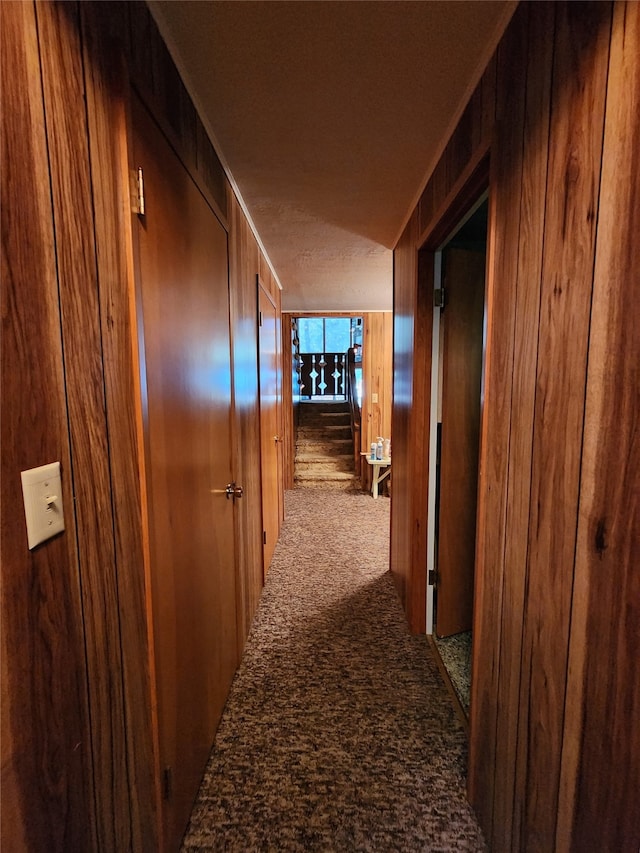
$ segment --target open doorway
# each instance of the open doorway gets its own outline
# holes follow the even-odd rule
[[[470,210],[436,254],[436,308],[434,312],[434,354],[432,378],[432,398],[435,409],[432,425],[433,517],[432,542],[433,563],[430,579],[432,590],[430,614],[434,641],[463,709],[469,714],[475,563],[475,549],[482,373],[488,202],[485,194]]]

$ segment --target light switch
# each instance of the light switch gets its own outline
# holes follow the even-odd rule
[[[377,404],[379,401],[378,394],[376,393],[372,393],[372,402],[373,404]]]
[[[60,462],[49,464],[21,472],[22,486],[28,537],[28,545],[30,549],[59,533],[65,530],[61,486]]]

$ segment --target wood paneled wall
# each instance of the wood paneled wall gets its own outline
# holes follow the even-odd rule
[[[361,450],[368,453],[371,443],[379,436],[386,438],[391,437],[392,383],[392,354],[393,320],[392,312],[368,312],[363,315],[363,395],[361,445]],[[376,394],[377,401],[373,402]]]
[[[43,84],[34,4],[1,4],[0,9],[2,109],[2,490],[1,544],[2,548],[2,703],[2,847],[18,850],[95,849],[98,826],[91,781],[93,769],[81,588],[81,569],[76,537],[79,522],[75,514],[69,416],[71,403],[67,404],[55,227],[50,186]],[[19,471],[60,460],[66,531],[32,551],[28,551]],[[83,444],[90,450],[88,434]]]
[[[633,672],[640,626],[637,561],[640,554],[637,341],[630,330],[639,315],[637,273],[639,110],[638,3],[521,3],[424,193],[395,253],[394,419],[394,486],[392,510],[392,565],[413,629],[419,630],[422,558],[411,545],[426,517],[410,514],[419,503],[424,460],[415,427],[427,414],[429,391],[417,388],[418,367],[425,355],[420,345],[418,250],[433,243],[439,226],[465,194],[464,187],[489,148],[491,164],[485,356],[477,544],[469,792],[493,850],[637,850],[640,840],[640,813],[634,799],[640,772],[640,748],[636,722],[640,712],[640,693]]]
[[[142,420],[143,404],[133,272],[129,190],[128,109],[131,85],[136,88],[228,233],[234,384],[234,475],[246,492],[236,511],[238,644],[244,644],[262,588],[262,562],[257,374],[257,318],[256,273],[261,272],[279,301],[279,291],[227,181],[212,146],[144,3],[42,3],[1,3],[3,147],[2,166],[2,397],[2,846],[16,851],[117,850],[156,851],[164,846],[159,827],[160,791],[149,589],[150,571]],[[66,532],[32,551],[27,550],[19,471],[56,460],[61,460]]]

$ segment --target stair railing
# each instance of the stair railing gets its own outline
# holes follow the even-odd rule
[[[351,429],[353,445],[354,463],[356,471],[360,473],[361,419],[361,410],[357,393],[357,370],[355,357],[355,352],[353,348],[349,348],[347,355],[346,388],[346,394],[350,409]],[[360,366],[362,362],[357,362]]]

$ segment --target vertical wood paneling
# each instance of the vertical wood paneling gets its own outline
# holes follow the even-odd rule
[[[124,12],[118,3],[81,3],[94,213],[96,259],[99,288],[107,420],[110,449],[111,493],[115,531],[115,549],[124,681],[128,763],[132,822],[132,848],[137,851],[156,851],[160,845],[159,816],[160,800],[154,672],[151,645],[150,586],[141,408],[140,371],[137,346],[138,338],[133,281],[127,148],[126,95],[124,64],[118,61],[120,42],[114,37]]]
[[[582,433],[584,412],[586,361],[590,314],[611,10],[609,3],[584,4],[562,3],[557,8],[544,244],[541,295],[538,361],[532,454],[529,556],[523,646],[516,786],[516,799],[523,807],[519,844],[526,850],[548,850],[554,845],[569,630],[570,602],[573,578]]]
[[[549,132],[549,108],[555,8],[553,4],[541,4],[530,11],[528,27],[529,38],[522,181],[520,201],[520,231],[517,274],[512,385],[511,432],[509,447],[508,493],[504,563],[505,567],[501,619],[502,633],[499,662],[500,678],[497,697],[496,762],[503,780],[495,793],[493,842],[497,849],[509,849],[511,842],[515,763],[512,758],[516,753],[522,629],[526,575],[529,508],[529,489],[536,375],[542,255]]]
[[[640,268],[640,208],[638,198],[640,167],[640,66],[637,47],[640,42],[640,5],[632,2],[615,4],[607,101],[590,338],[575,577],[573,600],[557,843],[558,850],[600,850],[637,851],[640,847],[640,726],[640,680],[636,674],[640,652],[640,447],[640,356],[638,272]]]
[[[259,248],[235,197],[229,188],[228,206],[230,223],[229,246],[229,264],[233,361],[234,371],[235,468],[234,473],[236,480],[244,488],[244,495],[237,508],[238,607],[239,648],[243,648],[257,607],[263,583],[261,484],[260,461],[260,430],[258,384],[258,337],[257,298],[255,282],[259,264]]]
[[[391,312],[374,312],[363,314],[363,403],[362,414],[361,451],[366,452],[378,436],[390,437],[391,433],[392,317]],[[377,395],[377,402],[373,402],[373,394]]]
[[[488,251],[486,293],[486,351],[481,426],[476,555],[476,584],[473,644],[472,698],[470,720],[472,748],[470,753],[469,794],[488,838],[492,839],[494,791],[496,760],[497,694],[499,682],[499,660],[501,645],[501,619],[504,571],[505,520],[507,501],[508,456],[511,410],[511,377],[513,362],[518,245],[520,224],[520,202],[524,121],[524,90],[527,49],[528,6],[520,6],[499,46],[497,60],[497,116],[496,137],[491,153]]]
[[[1,185],[2,189],[2,492],[1,538],[2,608],[1,620],[2,660],[1,714],[2,718],[2,846],[8,850],[94,850],[96,817],[92,788],[91,748],[71,462],[65,395],[56,262],[35,9],[33,3],[1,3],[0,8],[2,115]],[[28,551],[19,471],[60,460],[66,528],[65,532]]]
[[[77,542],[81,575],[93,748],[98,844],[106,849],[125,849],[131,846],[131,832],[118,598],[112,513],[99,306],[96,272],[88,146],[78,14],[75,4],[39,3],[37,11],[52,192],[64,354],[65,375],[74,476],[73,484],[78,528]]]

